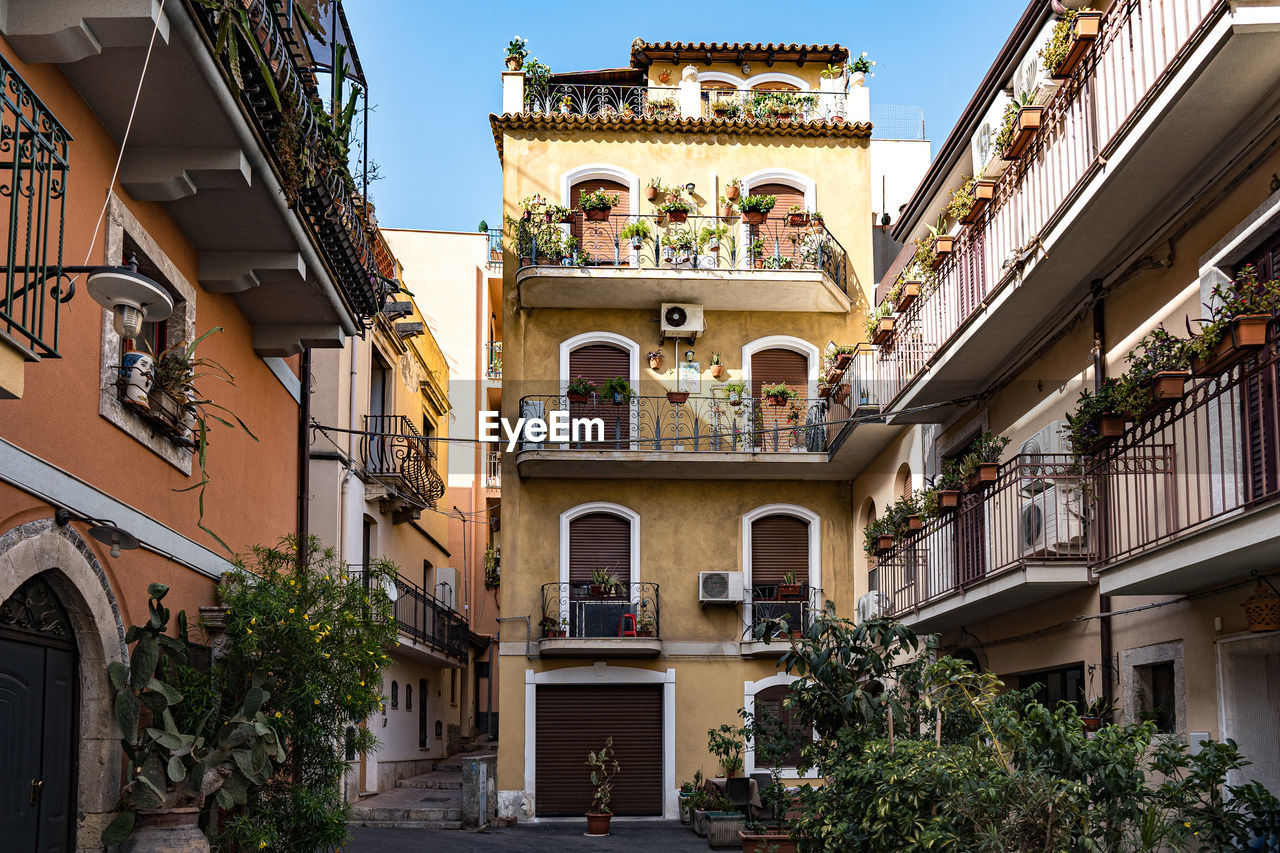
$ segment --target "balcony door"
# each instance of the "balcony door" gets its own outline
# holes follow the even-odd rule
[[[611,379],[620,378],[627,379],[631,376],[630,355],[623,347],[605,343],[593,343],[574,349],[569,355],[569,377],[571,381],[581,377],[601,388]],[[578,444],[574,447],[592,446],[601,449],[630,449],[632,406],[617,403],[601,394],[583,403],[569,402],[570,418],[601,418],[604,422],[604,443],[599,445]]]
[[[786,452],[794,446],[802,446],[803,427],[806,421],[809,372],[808,357],[802,353],[787,349],[774,348],[759,351],[751,355],[751,389],[755,437],[754,445],[764,450]],[[798,395],[798,400],[782,406],[774,405],[762,398],[762,388],[766,385],[774,385],[782,383]]]
[[[586,221],[585,214],[575,215],[570,232],[575,239],[580,252],[585,250],[593,265],[605,265],[626,264],[629,254],[619,248],[618,234],[630,211],[629,186],[610,179],[588,179],[573,185],[570,194],[570,206],[577,210],[582,196],[601,190],[619,197],[618,203],[613,206],[608,220],[599,222]]]
[[[749,187],[749,195],[771,195],[776,197],[776,203],[764,224],[749,226],[749,241],[761,240],[763,244],[761,259],[768,264],[770,258],[779,257],[782,265],[789,264],[798,267],[800,263],[800,247],[799,238],[804,234],[804,229],[786,227],[787,213],[792,206],[805,207],[805,192],[801,189],[781,183],[762,183]],[[744,251],[740,255],[745,256],[750,253]]]
[[[750,575],[753,625],[765,619],[786,619],[788,628],[793,630],[807,628],[810,613],[809,564],[809,521],[788,514],[773,514],[752,521]],[[798,590],[788,583],[788,574],[793,574]]]
[[[985,541],[986,537],[985,520],[986,505],[983,491],[966,491],[961,495],[954,526],[955,581],[954,586],[958,588],[974,582],[985,575],[986,555]],[[973,449],[970,443],[948,460],[956,464]]]
[[[627,617],[636,615],[631,600],[631,521],[626,518],[609,512],[594,512],[572,519],[569,524],[569,585],[566,601],[561,601],[561,608],[568,608],[568,636],[576,638],[619,637],[635,627]],[[607,572],[620,583],[620,588],[606,589],[593,578],[597,571]]]

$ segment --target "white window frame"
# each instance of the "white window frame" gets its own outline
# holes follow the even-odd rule
[[[793,351],[805,356],[808,362],[806,395],[809,403],[816,399],[821,358],[818,347],[800,338],[782,335],[775,335],[758,338],[744,345],[741,350],[743,380],[749,392],[752,383],[751,366],[751,358],[755,353],[769,349],[784,349]]]
[[[638,513],[623,505],[607,502],[592,502],[578,505],[559,515],[559,582],[566,590],[570,579],[570,526],[572,521],[585,515],[596,513],[606,513],[626,519],[629,523],[630,596],[633,600],[639,593],[640,571],[640,517]],[[569,619],[567,591],[565,596],[560,597],[560,619]]]
[[[800,677],[784,673],[778,673],[760,680],[744,682],[744,695],[743,708],[750,714],[755,715],[755,696],[767,688],[778,686],[788,686],[800,680]],[[744,754],[744,774],[749,776],[758,770],[772,770],[773,768],[757,767],[754,743],[749,741]],[[777,769],[784,778],[795,779],[818,779],[819,775],[817,768],[812,768],[805,774],[800,774],[797,768],[784,766]],[[817,741],[817,735],[814,731],[813,740]]]
[[[760,518],[772,515],[789,515],[808,522],[808,585],[811,589],[809,605],[813,608],[812,589],[822,589],[821,546],[821,517],[816,512],[796,504],[775,503],[759,507],[743,515],[741,521],[741,539],[744,600],[742,611],[743,636],[747,637],[752,626],[752,555],[751,536],[753,523]]]
[[[571,194],[573,186],[586,180],[612,180],[628,185],[629,203],[629,215],[638,216],[640,212],[640,179],[635,173],[618,166],[610,164],[596,163],[580,166],[563,173],[560,177],[562,206],[571,207]]]

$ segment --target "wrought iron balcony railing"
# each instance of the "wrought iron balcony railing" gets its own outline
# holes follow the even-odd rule
[[[432,444],[422,436],[407,417],[398,415],[368,415],[364,417],[365,430],[361,436],[362,465],[370,475],[391,486],[412,503],[422,508],[433,507],[445,491],[445,483],[435,468],[436,453]]]
[[[465,617],[451,607],[412,582],[398,575],[394,582],[394,614],[400,635],[461,660],[466,660],[469,625]],[[347,565],[347,576],[358,579],[365,589],[369,588],[370,576],[361,564]]]
[[[501,455],[499,451],[490,450],[486,453],[485,462],[485,487],[492,489],[501,489]]]
[[[533,441],[524,436],[518,445],[521,450],[619,451],[662,452],[783,453],[793,451],[826,452],[830,435],[840,427],[827,424],[847,417],[827,400],[797,399],[781,406],[747,397],[732,398],[718,390],[709,396],[691,396],[679,403],[679,396],[636,396],[619,402],[596,393],[581,399],[567,395],[532,395],[521,398],[521,418],[549,418],[554,411],[568,411],[571,427],[567,442]],[[575,421],[578,435],[572,433]]]
[[[188,9],[203,28],[209,49],[231,79],[243,79],[244,87],[236,93],[274,162],[292,202],[333,273],[336,284],[355,316],[370,324],[385,300],[386,291],[380,280],[367,205],[359,197],[347,164],[327,155],[336,144],[320,120],[326,113],[316,81],[316,68],[304,64],[312,37],[298,35],[302,22],[286,23],[292,3],[277,3],[272,0],[242,0],[237,4],[268,61],[262,64],[242,45],[233,60],[228,52],[217,50],[220,16],[232,13],[196,0],[187,0]],[[340,0],[335,1],[331,14],[343,33],[328,33],[336,63],[354,54]],[[264,78],[264,67],[271,70],[271,81]]]
[[[63,235],[69,135],[47,106],[37,97],[4,56],[0,54],[0,225],[4,230],[4,285],[0,297],[0,330],[38,356],[57,357],[61,287],[50,284],[50,275],[62,267]]]
[[[487,228],[487,263],[489,270],[498,273],[502,272],[503,261],[502,228]]]
[[[1201,30],[1226,4],[1218,0],[1187,0],[1172,6],[1160,0],[1127,0],[1109,4],[1093,47],[1045,107],[1040,129],[1023,155],[998,177],[993,198],[974,223],[957,235],[954,249],[925,283],[921,297],[897,317],[892,342],[882,347],[877,372],[888,404],[945,348],[963,325],[1007,277],[1049,224],[1056,220],[1109,155],[1138,112],[1149,105],[1149,93],[1183,61]]]
[[[544,639],[567,638],[575,639],[594,638],[660,638],[659,584],[654,583],[624,583],[612,589],[587,583],[550,583],[542,585],[542,635]]]
[[[689,215],[682,222],[657,214],[632,215],[611,213],[596,221],[577,211],[560,223],[529,218],[519,221],[514,233],[508,235],[521,268],[537,265],[586,266],[674,270],[822,270],[842,292],[848,293],[849,264],[846,250],[819,219],[811,219],[809,215],[772,211],[762,223],[748,226],[742,217]]]
[[[1091,522],[1094,517],[1092,493],[1079,458],[1069,454],[1019,455],[1001,466],[996,482],[987,489],[966,491],[959,495],[958,506],[925,521],[922,529],[903,536],[876,560],[876,583],[888,615],[900,615],[1027,562],[1091,562],[1095,553]]]
[[[502,379],[502,341],[491,341],[486,342],[486,378],[493,379]]]
[[[749,640],[764,640],[764,634],[772,631],[774,636],[782,634],[784,622],[786,632],[807,632],[814,620],[822,611],[822,589],[803,584],[793,585],[770,584],[751,586],[749,597],[744,606],[748,609],[750,629]]]
[[[527,84],[525,112],[543,115],[582,116],[592,118],[619,116],[629,118],[710,118],[759,122],[777,122],[842,121],[846,116],[847,95],[843,92],[809,92],[715,89],[701,89],[697,113],[687,116],[682,108],[679,87],[665,87],[606,84],[552,83],[541,91]]]

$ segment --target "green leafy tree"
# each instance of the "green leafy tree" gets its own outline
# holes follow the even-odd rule
[[[231,694],[244,684],[261,682],[270,695],[262,710],[288,746],[288,756],[275,775],[223,827],[222,839],[229,849],[329,850],[347,843],[347,810],[341,786],[347,746],[364,752],[377,746],[373,733],[359,724],[382,707],[381,674],[396,639],[393,606],[384,588],[397,575],[394,563],[377,561],[356,574],[347,572],[332,549],[322,549],[314,538],[300,559],[296,539],[288,538],[275,548],[259,547],[222,583],[223,603],[229,608],[228,631],[229,647],[220,664],[220,676]]]

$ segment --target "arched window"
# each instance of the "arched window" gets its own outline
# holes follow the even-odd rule
[[[627,507],[605,503],[592,503],[575,507],[560,516],[560,590],[556,601],[543,601],[547,615],[557,615],[567,621],[568,637],[621,637],[625,614],[635,614],[633,587],[638,578],[639,516]],[[613,583],[602,583],[601,576],[606,574]]]
[[[611,265],[628,261],[628,254],[619,247],[618,232],[629,221],[631,207],[630,188],[620,181],[607,178],[587,178],[574,183],[570,188],[569,206],[577,211],[582,196],[598,191],[617,195],[619,199],[610,212],[608,219],[603,221],[588,221],[584,213],[575,216],[570,231],[580,252],[586,252],[592,264]]]
[[[783,505],[771,505],[757,510],[745,517],[744,545],[745,569],[750,588],[751,608],[743,608],[752,630],[769,621],[785,620],[788,630],[807,630],[820,597],[821,580],[817,554],[818,517],[809,510]]]
[[[592,341],[570,350],[568,357],[568,376],[570,380],[582,379],[602,389],[609,380],[620,378],[633,382],[632,353],[618,344]],[[615,405],[612,399],[606,399],[600,394],[583,402],[570,400],[570,418],[601,418],[605,424],[604,440],[606,445],[619,449],[629,448],[631,433],[631,406]]]
[[[398,709],[399,689],[398,681],[393,680],[391,684],[391,709]]]
[[[755,743],[755,767],[795,768],[799,763],[801,749],[806,738],[812,740],[812,731],[801,723],[793,711],[785,706],[785,700],[792,692],[789,685],[774,685],[758,691],[755,695],[754,711],[757,722],[763,724],[763,731],[774,735],[771,743]]]
[[[757,408],[756,423],[759,429],[756,445],[770,451],[784,452],[805,446],[806,431],[797,427],[804,427],[808,413],[809,360],[805,354],[786,348],[770,348],[757,351],[751,357],[750,394]],[[762,397],[763,386],[783,384],[797,395],[797,399],[783,405],[773,405]]]
[[[411,684],[406,684],[405,691],[405,698],[406,710],[411,711],[413,707],[412,703],[413,701],[413,688]]]
[[[896,496],[905,496],[911,493],[912,489],[912,478],[910,466],[904,462],[898,470],[895,480],[895,486]]]

